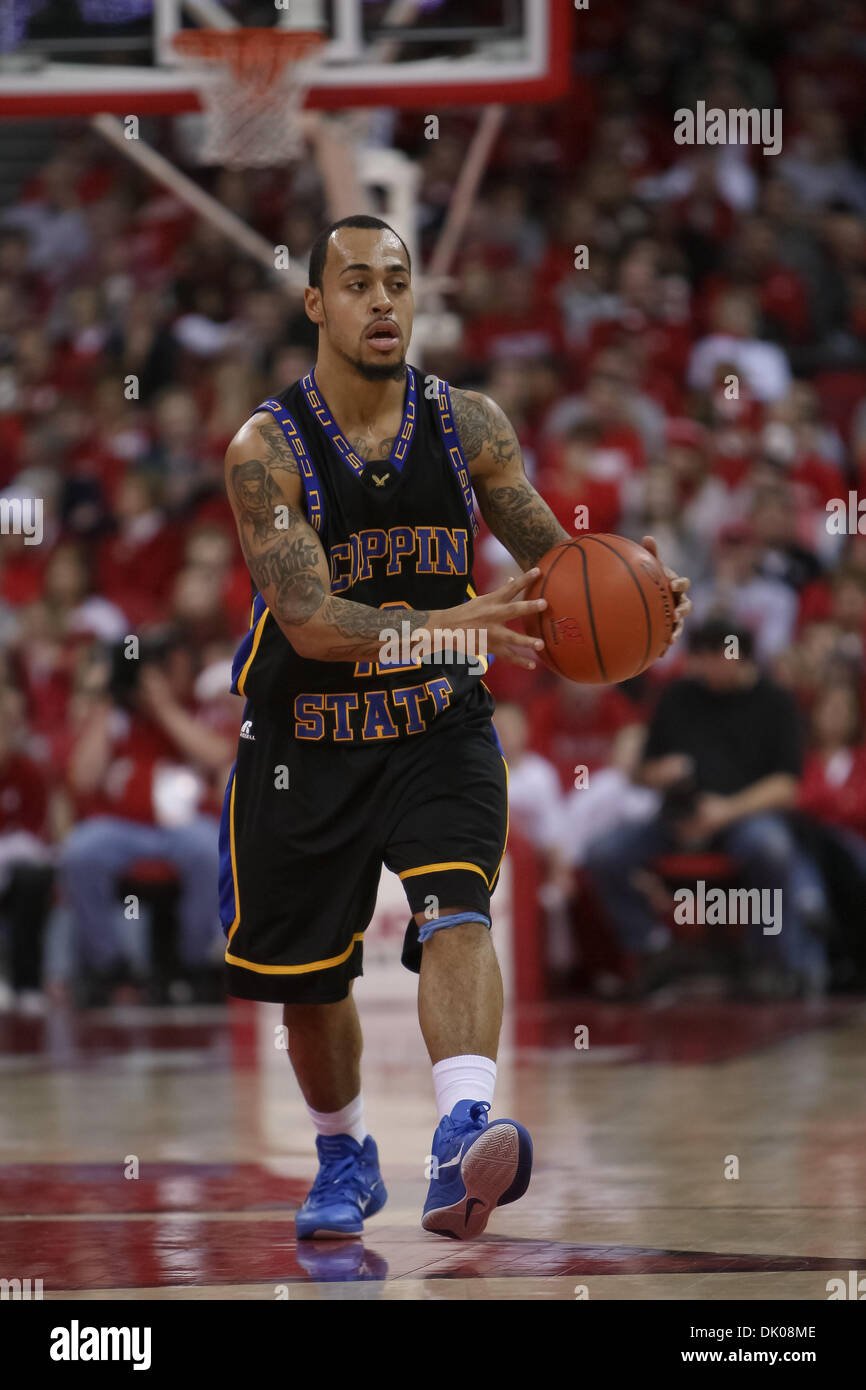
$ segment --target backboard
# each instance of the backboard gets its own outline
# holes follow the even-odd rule
[[[168,114],[199,109],[201,86],[212,79],[212,71],[181,56],[173,46],[176,34],[183,28],[271,27],[320,30],[328,41],[312,67],[307,107],[321,109],[379,106],[437,109],[443,106],[547,101],[565,93],[569,79],[571,0],[14,0],[11,17],[0,21],[0,117],[113,114]]]

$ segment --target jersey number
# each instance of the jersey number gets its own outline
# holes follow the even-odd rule
[[[354,678],[366,678],[376,674],[391,673],[420,669],[423,664],[420,660],[404,663],[359,661],[355,664]],[[408,602],[401,600],[393,600],[379,605],[380,611],[384,609],[402,609],[411,611],[412,607]],[[399,640],[402,636],[402,628],[398,625],[393,629],[397,634]]]

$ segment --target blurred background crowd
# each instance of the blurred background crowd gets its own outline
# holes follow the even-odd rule
[[[516,425],[529,474],[566,528],[655,536],[665,562],[693,579],[693,632],[643,678],[615,688],[588,687],[495,664],[488,677],[511,770],[512,832],[532,842],[539,863],[539,914],[553,987],[645,992],[676,966],[670,887],[694,877],[784,889],[786,921],[778,943],[765,938],[742,987],[774,996],[861,986],[866,976],[866,748],[863,741],[866,507],[857,533],[857,499],[866,496],[866,13],[856,2],[817,6],[794,0],[731,0],[711,6],[621,0],[581,12],[572,94],[550,107],[511,107],[462,245],[449,304],[464,323],[459,344],[427,353],[423,369],[492,395]],[[119,998],[211,999],[217,996],[216,824],[242,712],[228,691],[231,656],[249,621],[249,583],[222,488],[222,454],[252,407],[304,374],[314,360],[315,334],[300,305],[188,210],[73,121],[56,128],[52,154],[32,169],[0,216],[0,500],[43,499],[43,540],[0,535],[0,911],[6,920],[3,1007],[43,1008],[46,989],[91,1004]],[[191,171],[224,202],[302,265],[327,211],[313,162],[266,172]],[[429,252],[441,228],[477,112],[441,111],[439,139],[425,140],[423,115],[382,110],[380,135],[418,160],[422,247]],[[748,146],[677,146],[672,113],[701,99],[709,106],[781,108],[784,143],[774,158]],[[478,544],[475,585],[484,592],[514,566],[489,535]],[[141,133],[182,162],[184,145],[172,120],[148,119]],[[734,708],[742,746],[716,745]],[[142,640],[138,661],[123,658],[130,633]]]

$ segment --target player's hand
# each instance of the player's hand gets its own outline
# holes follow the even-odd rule
[[[521,600],[517,598],[540,574],[540,570],[536,568],[509,580],[490,594],[480,595],[457,607],[443,611],[439,616],[443,627],[457,630],[486,632],[487,652],[525,669],[532,670],[536,668],[534,653],[544,648],[543,641],[508,627],[508,623],[534,615],[547,607],[545,599]]]
[[[668,648],[678,639],[683,629],[684,620],[692,610],[691,600],[687,596],[687,592],[690,587],[690,579],[678,576],[674,570],[662,564],[658,555],[657,543],[652,536],[644,536],[641,542],[642,547],[649,551],[663,566],[666,575],[670,582],[671,589],[675,596],[675,620],[671,638],[668,644]]]

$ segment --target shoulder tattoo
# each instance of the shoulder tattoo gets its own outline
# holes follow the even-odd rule
[[[452,407],[456,427],[466,461],[470,463],[486,452],[496,464],[504,467],[520,457],[520,446],[513,427],[501,409],[482,397],[471,396],[466,392],[456,389],[451,392]]]

